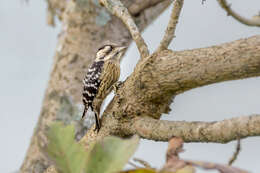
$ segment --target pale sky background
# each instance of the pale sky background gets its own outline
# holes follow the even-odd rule
[[[1,81],[0,90],[0,105],[1,110],[0,123],[0,170],[4,173],[10,173],[18,170],[23,160],[40,112],[41,104],[51,69],[52,61],[57,41],[57,35],[60,29],[59,25],[55,28],[48,27],[45,22],[46,14],[46,1],[30,1],[28,5],[19,1],[0,0],[0,77]],[[172,106],[172,112],[168,115],[163,116],[163,119],[176,120],[188,120],[211,121],[256,113],[260,113],[259,99],[260,93],[260,78],[250,78],[252,79],[220,83],[192,90],[177,96]],[[207,0],[203,6],[200,0],[186,0],[177,30],[176,37],[170,47],[176,50],[188,49],[208,46],[260,34],[260,28],[244,26],[230,17],[220,8],[215,0]],[[212,161],[220,163],[227,163],[235,149],[235,141],[228,144],[208,144],[192,143],[183,145],[186,151],[181,156],[182,158],[198,160]],[[253,137],[242,140],[242,151],[234,165],[252,172],[260,172],[259,160],[260,162],[260,137]],[[165,160],[165,154],[167,143],[142,140],[135,157],[148,161],[152,166],[161,167]],[[169,9],[142,34],[152,52],[157,47],[166,27],[170,13]],[[260,0],[254,0],[248,1],[238,0],[232,2],[234,8],[244,15],[250,17],[260,11]],[[138,58],[138,53],[136,46],[132,44],[121,65],[122,71],[121,80],[125,79],[132,71]]]

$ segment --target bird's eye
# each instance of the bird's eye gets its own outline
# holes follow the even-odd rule
[[[98,51],[99,51],[105,47],[106,46],[103,46],[99,48]]]
[[[99,51],[103,49],[107,49],[110,50],[114,47],[110,45],[104,45],[97,50]]]

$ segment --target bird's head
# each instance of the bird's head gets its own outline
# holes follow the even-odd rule
[[[101,61],[101,60],[105,61],[110,60],[114,60],[119,61],[121,58],[124,52],[124,50],[128,47],[114,45],[110,44],[106,44],[108,45],[105,45],[99,48],[96,54],[96,61]]]

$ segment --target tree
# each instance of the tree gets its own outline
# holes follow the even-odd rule
[[[176,1],[163,39],[156,52],[150,55],[147,47],[138,30],[142,30],[164,10],[172,2],[167,0],[141,1],[123,1],[124,6],[118,0],[103,0],[99,2],[108,9],[109,13],[96,1],[76,1],[48,0],[49,10],[49,24],[53,24],[53,16],[57,14],[63,25],[63,30],[60,35],[50,80],[45,95],[42,111],[25,160],[21,168],[21,172],[42,172],[52,164],[40,149],[47,145],[46,131],[51,123],[58,120],[67,123],[75,122],[75,118],[80,111],[77,105],[81,103],[81,81],[84,71],[93,60],[97,45],[101,44],[105,40],[110,40],[119,44],[129,46],[132,37],[136,43],[140,54],[140,59],[134,71],[120,88],[102,116],[102,129],[97,135],[91,127],[82,139],[86,146],[91,142],[109,135],[114,135],[123,137],[135,134],[139,135],[143,138],[159,141],[167,141],[173,136],[182,137],[185,142],[217,142],[224,143],[241,138],[260,135],[259,115],[235,118],[218,122],[180,122],[159,120],[162,113],[168,113],[170,104],[176,95],[193,88],[224,81],[259,76],[259,66],[260,62],[259,53],[260,37],[256,36],[206,48],[175,52],[167,49],[169,44],[174,37],[174,33],[183,2],[180,0]],[[237,14],[222,0],[220,4],[230,15],[247,25],[259,26],[259,20],[257,16],[252,20],[246,19]],[[77,123],[79,136],[85,133],[81,123]],[[220,133],[223,128],[231,133]]]

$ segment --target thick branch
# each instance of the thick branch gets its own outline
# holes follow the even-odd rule
[[[142,61],[138,63],[133,73],[124,83],[118,91],[115,102],[120,102],[119,106],[112,110],[121,112],[130,116],[135,115],[137,116],[144,115],[156,118],[160,118],[161,114],[170,112],[169,106],[171,103],[174,96],[178,94],[194,88],[228,80],[244,79],[250,77],[260,76],[260,35],[244,39],[206,48],[181,51],[174,51],[166,50],[154,54]]]
[[[158,54],[154,55],[156,58],[151,58],[153,62],[151,69],[153,67],[152,73],[153,79],[151,82],[156,82],[160,83],[160,91],[164,90],[175,94],[183,92],[190,89],[214,83],[230,80],[244,79],[250,77],[260,76],[260,35],[244,39],[238,40],[232,42],[206,48],[195,49],[191,50],[174,52],[170,51],[164,51]]]
[[[139,134],[141,137],[157,141],[167,141],[173,137],[173,136],[180,137],[186,142],[209,142],[226,143],[239,138],[245,138],[251,136],[260,136],[260,115],[254,115],[250,116],[243,116],[229,119],[217,122],[195,122],[175,121],[157,120],[150,118],[140,117],[133,119],[133,124],[131,129],[124,129],[130,131],[134,134]]]
[[[162,41],[160,43],[160,47],[159,45],[158,51],[164,50],[168,48],[169,45],[174,37],[174,35],[178,21],[182,7],[183,7],[184,0],[175,0],[170,19]]]
[[[260,22],[259,17],[257,20],[249,19],[246,18],[240,15],[231,9],[231,5],[228,4],[226,0],[218,0],[219,4],[227,13],[227,15],[229,15],[236,19],[238,21],[246,25],[251,26],[258,26],[258,27],[260,26]]]
[[[114,15],[121,19],[131,33],[132,37],[136,44],[140,53],[142,58],[149,56],[149,51],[147,46],[139,31],[139,30],[130,14],[129,15],[128,9],[124,7],[124,5],[119,1],[121,0],[100,0],[101,3]]]

